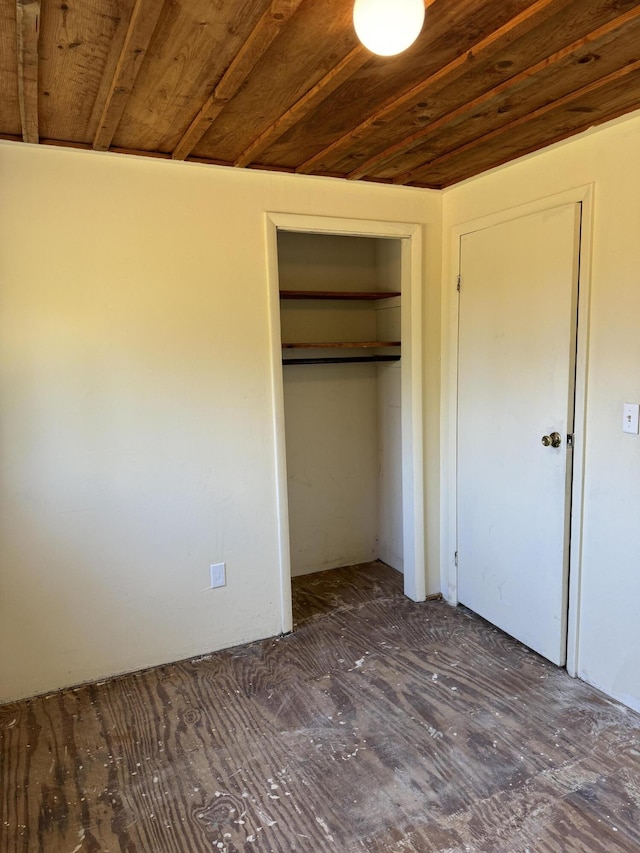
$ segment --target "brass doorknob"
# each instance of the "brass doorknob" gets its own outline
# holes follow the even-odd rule
[[[549,435],[542,436],[542,442],[543,446],[548,447],[559,448],[562,443],[562,439],[561,435],[557,432],[553,432]]]

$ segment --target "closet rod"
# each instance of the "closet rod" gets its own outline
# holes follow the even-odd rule
[[[357,357],[329,358],[304,358],[282,359],[282,365],[325,364],[362,363],[387,362],[393,362],[401,360],[399,355],[383,355],[379,356]]]

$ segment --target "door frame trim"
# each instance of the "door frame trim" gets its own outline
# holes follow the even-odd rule
[[[416,223],[339,218],[288,213],[267,212],[265,219],[269,292],[270,370],[275,453],[276,489],[279,558],[280,566],[282,633],[292,631],[291,574],[283,386],[277,236],[278,230],[333,235],[390,238],[401,239],[401,314],[402,336],[401,382],[402,396],[401,409],[404,580],[404,593],[414,601],[425,601],[426,594],[423,411],[423,337],[422,316],[423,284],[423,227]]]
[[[444,278],[442,310],[442,371],[441,426],[442,444],[441,467],[441,581],[444,597],[452,605],[458,605],[458,571],[456,566],[457,538],[457,427],[459,304],[457,281],[460,271],[461,237],[466,234],[570,203],[580,203],[582,207],[579,261],[577,326],[573,466],[571,497],[567,639],[567,672],[575,677],[578,671],[580,628],[580,609],[582,574],[582,556],[588,364],[594,185],[588,184],[452,226],[450,230],[450,281]]]

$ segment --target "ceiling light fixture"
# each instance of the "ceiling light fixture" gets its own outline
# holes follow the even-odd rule
[[[355,30],[362,44],[374,53],[383,56],[395,55],[407,49],[417,38],[421,31],[425,15],[424,0],[355,0],[353,16]]]

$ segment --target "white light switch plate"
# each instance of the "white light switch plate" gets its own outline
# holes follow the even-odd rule
[[[226,585],[226,566],[224,562],[223,563],[213,564],[210,567],[210,585],[212,589]]]
[[[625,403],[623,409],[623,432],[636,435],[639,435],[640,419],[640,404],[634,403]]]

